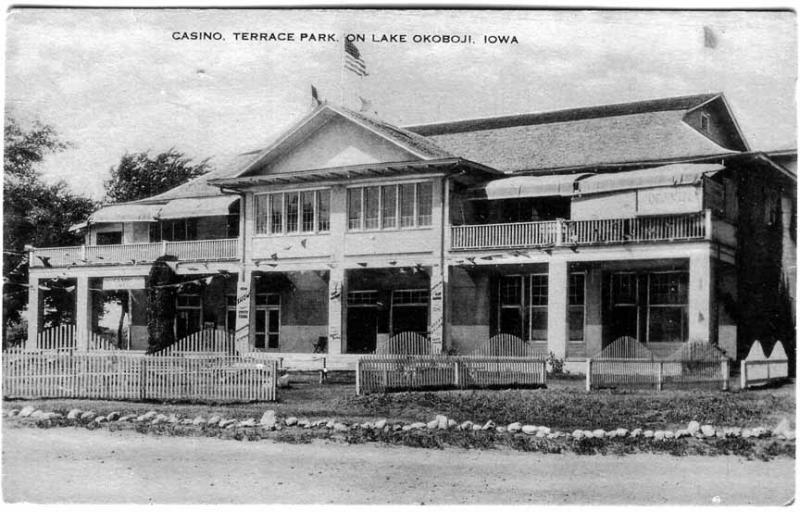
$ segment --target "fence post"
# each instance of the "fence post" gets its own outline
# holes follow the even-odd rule
[[[587,358],[586,373],[586,391],[589,392],[591,391],[591,378],[592,360],[591,358]]]
[[[454,384],[456,388],[460,388],[460,362],[456,359],[454,362]]]
[[[657,391],[662,391],[663,385],[663,361],[659,361],[658,364],[657,386]]]
[[[161,254],[159,255],[163,256],[167,255],[167,242],[166,240],[162,240],[161,245]]]
[[[747,361],[743,359],[740,363],[740,389],[743,390],[747,389]]]
[[[84,243],[82,246],[81,244],[81,253],[80,260],[83,262],[87,262],[87,247]]]
[[[556,221],[557,228],[556,232],[556,236],[555,245],[559,246],[563,245],[564,232],[565,228],[565,219],[559,218]]]
[[[139,395],[140,400],[146,400],[146,389],[147,371],[146,373],[147,355],[141,358],[140,371],[140,391]]]
[[[355,385],[356,387],[356,395],[360,395],[361,393],[360,379],[361,377],[361,361],[359,358],[356,363],[356,381]]]
[[[724,359],[721,364],[722,364],[722,370],[723,376],[722,374],[723,379],[722,388],[723,391],[728,391],[729,387],[729,374],[730,376],[729,361],[726,359]]]

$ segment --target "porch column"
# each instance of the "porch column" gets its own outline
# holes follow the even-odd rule
[[[709,249],[690,255],[689,264],[688,319],[688,333],[689,341],[699,341],[708,342],[712,341],[713,282],[713,267]]]
[[[42,316],[40,300],[39,287],[40,279],[30,276],[29,280],[28,295],[28,316],[27,339],[25,345],[25,350],[32,350],[37,348],[37,341],[38,333],[42,323]]]
[[[548,349],[558,358],[566,359],[566,348],[568,336],[567,311],[568,289],[568,264],[566,260],[556,259],[551,259],[549,263],[548,290]]]
[[[252,311],[253,305],[252,295],[253,279],[252,270],[243,265],[237,284],[235,335],[234,341],[236,353],[243,354],[251,351],[251,332],[250,325],[253,315]]]
[[[445,275],[447,271],[441,264],[435,264],[431,266],[430,285],[430,319],[428,329],[428,333],[432,348],[432,353],[437,354],[442,353],[444,334],[444,315]]]
[[[77,276],[76,291],[76,311],[75,315],[76,329],[75,349],[78,351],[88,351],[91,328],[92,306],[89,285],[90,281],[89,277],[85,275]]]
[[[328,322],[328,354],[339,354],[343,353],[343,302],[346,296],[346,276],[345,269],[339,265],[329,271],[329,279]]]

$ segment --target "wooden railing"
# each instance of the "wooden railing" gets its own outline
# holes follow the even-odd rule
[[[178,242],[166,241],[162,242],[106,245],[35,248],[30,253],[30,267],[61,267],[77,265],[126,264],[149,263],[163,255],[171,255],[177,257],[179,261],[209,261],[232,260],[238,258],[238,239],[217,239],[211,240],[182,241]]]
[[[583,220],[568,220],[560,219],[551,221],[518,223],[452,226],[452,250],[533,248],[584,245],[593,245],[705,239],[711,236],[711,211],[706,211],[679,215]]]

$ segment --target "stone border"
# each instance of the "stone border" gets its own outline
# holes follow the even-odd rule
[[[41,411],[29,405],[21,409],[14,409],[6,413],[7,417],[51,423],[55,420],[66,420],[74,424],[96,427],[108,423],[126,423],[156,425],[162,424],[175,425],[209,426],[224,429],[255,427],[271,431],[291,427],[305,429],[326,429],[335,432],[348,432],[352,430],[393,431],[405,432],[415,430],[494,431],[498,433],[524,434],[528,436],[550,439],[587,439],[642,438],[657,441],[686,438],[708,439],[733,438],[775,438],[785,440],[795,440],[795,434],[787,419],[782,419],[774,429],[764,427],[744,428],[733,426],[722,427],[691,421],[685,429],[671,430],[651,430],[618,428],[613,430],[593,429],[577,429],[567,433],[546,427],[515,422],[507,425],[497,425],[491,420],[479,425],[471,421],[458,422],[443,415],[437,415],[432,421],[408,423],[383,419],[361,423],[348,423],[331,419],[310,421],[306,418],[289,417],[279,420],[273,410],[266,410],[259,421],[252,417],[242,420],[214,415],[207,419],[201,416],[193,418],[181,418],[173,413],[168,415],[151,410],[141,415],[123,415],[119,412],[112,412],[105,416],[98,416],[94,411],[70,410],[66,417],[59,413]]]

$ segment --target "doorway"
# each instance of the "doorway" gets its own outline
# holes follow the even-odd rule
[[[347,322],[346,353],[374,353],[377,345],[378,319],[378,303],[376,290],[368,290],[364,291],[353,291],[348,293],[347,302]]]

